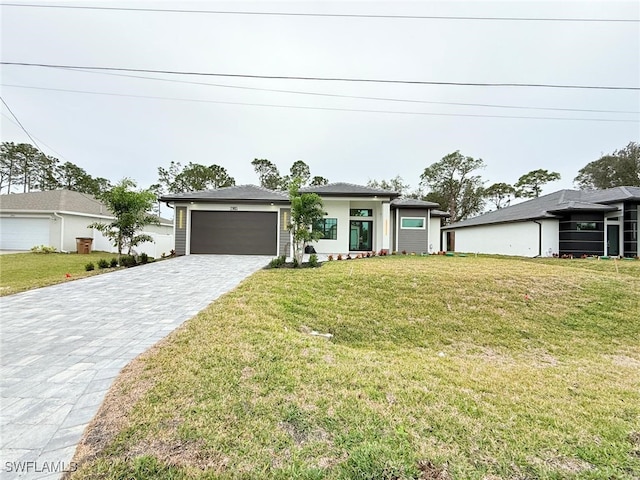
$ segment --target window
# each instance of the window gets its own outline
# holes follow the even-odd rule
[[[401,229],[425,229],[425,217],[402,217],[401,220]]]
[[[322,239],[329,240],[337,240],[337,218],[325,218],[318,221],[312,230],[322,232]]]
[[[373,216],[372,211],[372,209],[350,209],[350,216],[353,217],[371,217]]]
[[[578,222],[576,227],[578,231],[589,230],[597,230],[597,227],[596,222]]]

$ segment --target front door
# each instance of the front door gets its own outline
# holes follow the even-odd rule
[[[620,254],[619,245],[619,225],[609,224],[611,225],[607,225],[607,256],[617,256]]]
[[[360,221],[352,220],[350,226],[350,242],[349,251],[372,251],[372,245],[373,221]]]

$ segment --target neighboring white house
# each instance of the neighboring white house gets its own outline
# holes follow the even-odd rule
[[[53,190],[0,195],[0,250],[13,250],[20,251],[29,250],[33,247],[42,245],[54,247],[60,252],[76,252],[76,238],[93,238],[92,250],[116,252],[111,242],[96,230],[87,226],[95,222],[109,222],[114,220],[107,207],[91,195],[67,190]],[[173,226],[170,220],[160,219],[160,225],[150,225],[145,228],[145,232],[153,237],[155,242],[147,242],[135,248],[137,253],[145,253],[153,257],[159,257],[163,253],[168,254],[173,247]]]
[[[640,187],[617,187],[603,190],[562,190],[443,227],[443,243],[448,251],[471,252],[533,257],[540,256],[565,255],[579,256],[586,255],[600,255],[634,257],[638,256],[638,213],[640,202]]]
[[[175,250],[178,255],[199,254],[217,254],[292,255],[291,235],[288,229],[291,212],[288,194],[252,185],[242,185],[213,190],[167,195],[160,199],[175,208]],[[301,188],[301,193],[316,193],[321,197],[326,215],[314,228],[322,232],[322,238],[312,244],[317,253],[328,254],[388,251],[404,248],[421,253],[439,249],[440,218],[447,213],[436,211],[437,204],[428,202],[396,202],[399,193],[380,189],[345,183],[334,183],[327,185]]]

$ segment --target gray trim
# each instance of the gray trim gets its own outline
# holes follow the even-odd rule
[[[180,256],[186,254],[187,236],[187,207],[176,207],[175,210],[174,231],[175,237],[175,249],[176,255]]]
[[[289,258],[291,251],[291,234],[288,228],[290,222],[291,208],[280,208],[278,225],[279,231],[279,255],[283,255]]]
[[[429,236],[430,226],[428,220],[428,209],[421,209],[411,208],[409,209],[397,208],[397,223],[396,228],[398,239],[397,251],[401,251],[405,250],[409,252],[421,253],[429,251]],[[402,218],[415,218],[417,217],[424,218],[425,225],[425,229],[412,229],[402,228]]]

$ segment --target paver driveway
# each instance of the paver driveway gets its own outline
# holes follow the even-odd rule
[[[0,400],[1,450],[0,478],[57,478],[61,475],[54,470],[73,468],[70,461],[84,429],[97,410],[114,379],[125,365],[222,294],[232,289],[246,277],[267,264],[269,257],[254,256],[195,255],[177,258],[0,298],[1,319],[0,332]]]

